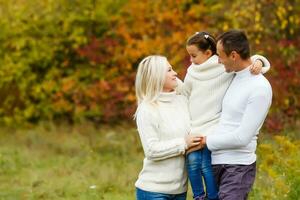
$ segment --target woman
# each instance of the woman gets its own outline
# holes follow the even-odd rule
[[[186,97],[176,94],[175,89],[177,86],[177,74],[172,68],[165,57],[161,56],[149,56],[142,60],[138,67],[135,84],[138,103],[138,107],[135,116],[138,130],[144,151],[145,156],[142,170],[139,175],[138,179],[135,184],[136,188],[136,194],[137,200],[155,199],[168,200],[166,199],[186,200],[187,182],[187,176],[185,166],[185,159],[184,155],[186,150],[200,144],[200,137],[188,135],[190,128],[190,121]]]

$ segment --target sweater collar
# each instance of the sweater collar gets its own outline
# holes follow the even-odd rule
[[[158,97],[158,101],[163,102],[171,102],[176,96],[176,92],[174,91],[172,92],[161,92]]]
[[[208,59],[208,60],[203,63],[199,65],[195,64],[192,64],[188,69],[188,73],[194,78],[201,80],[206,80],[211,79],[225,72],[225,69],[223,65],[218,63],[218,56],[214,55]]]
[[[247,77],[251,75],[252,75],[250,71],[250,66],[249,66],[244,69],[240,71],[236,72],[235,71],[236,77],[236,78],[240,78]]]

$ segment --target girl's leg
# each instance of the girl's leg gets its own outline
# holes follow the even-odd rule
[[[191,185],[194,199],[204,199],[205,195],[204,188],[203,189],[202,175],[201,171],[202,155],[201,150],[197,150],[199,151],[195,151],[188,154],[186,158],[186,163],[187,167],[188,175]]]
[[[206,146],[202,151],[202,173],[204,178],[206,189],[207,198],[210,200],[218,200],[218,194],[217,185],[216,185],[214,176],[211,164],[211,153]]]

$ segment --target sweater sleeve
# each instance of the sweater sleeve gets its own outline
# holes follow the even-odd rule
[[[216,134],[208,135],[206,140],[207,146],[211,151],[239,148],[240,147],[247,146],[251,141],[258,133],[259,130],[262,125],[267,114],[270,106],[271,105],[272,93],[263,88],[257,88],[254,96],[250,97],[247,103],[246,109],[239,127],[235,130],[228,134]]]
[[[184,85],[183,87],[183,82],[178,78],[176,78],[177,81],[176,94],[183,94],[183,93],[184,87],[183,89]]]
[[[183,87],[182,94],[188,98],[188,100],[191,94],[192,86],[192,81],[190,76],[189,73],[187,73],[184,80],[183,85]]]
[[[251,61],[254,63],[257,59],[258,61],[258,59],[262,61],[263,64],[262,71],[263,74],[269,71],[270,67],[270,63],[264,56],[258,55],[255,55],[251,56]]]
[[[158,124],[158,120],[154,114],[152,110],[141,109],[137,116],[137,124],[138,130],[144,151],[146,157],[150,160],[163,160],[172,157],[185,154],[185,149],[186,144],[184,138],[176,138],[164,141],[160,139],[160,133]]]

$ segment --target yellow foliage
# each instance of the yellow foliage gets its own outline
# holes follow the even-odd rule
[[[299,153],[300,145],[299,139],[294,141],[285,136],[279,135],[274,137],[274,142],[270,143],[266,142],[258,145],[258,158],[260,158],[258,162],[258,171],[259,175],[254,187],[258,189],[262,192],[263,199],[288,199],[290,193],[297,189],[297,183],[293,183],[294,179],[300,176],[300,172],[298,167],[300,163]]]

